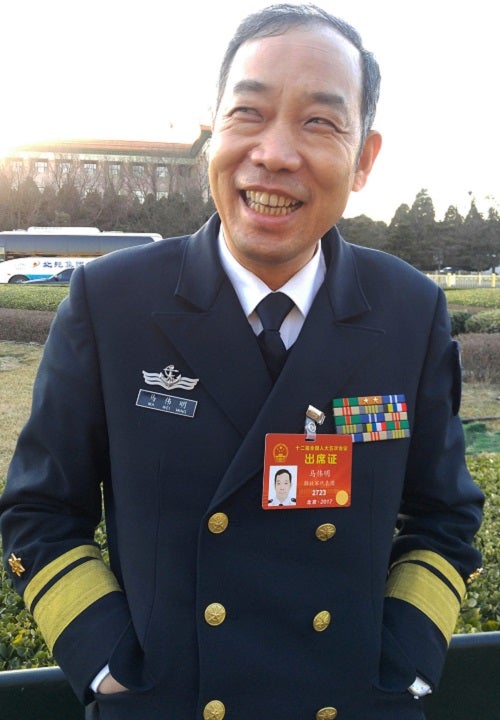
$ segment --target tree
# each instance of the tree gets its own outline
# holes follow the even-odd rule
[[[490,258],[484,241],[485,225],[484,219],[478,210],[474,198],[472,198],[470,209],[464,220],[463,228],[464,240],[462,251],[462,260],[461,267],[466,270],[476,270],[481,271],[490,267]]]
[[[413,264],[420,269],[435,269],[438,259],[435,250],[435,212],[433,202],[429,195],[427,190],[422,189],[417,195],[410,211],[410,220],[416,245],[414,249],[414,259]]]
[[[12,211],[12,228],[25,228],[38,223],[39,214],[41,203],[41,193],[34,181],[31,177],[27,177],[21,183],[18,189],[13,193],[12,200],[13,200],[11,209]]]
[[[494,207],[490,207],[488,213],[488,218],[485,223],[484,234],[484,241],[483,245],[484,251],[484,260],[488,262],[488,266],[494,274],[496,267],[500,266],[500,218],[498,210]]]
[[[404,204],[399,207],[389,227],[388,251],[400,257],[420,269],[427,270],[435,268],[440,259],[439,254],[436,250],[436,231],[435,214],[433,202],[426,189],[422,189],[417,195],[411,208]]]
[[[5,172],[0,172],[0,228],[11,229],[14,227],[11,217],[12,217],[13,189],[12,188],[11,179],[7,176]]]
[[[338,228],[346,240],[351,243],[368,247],[379,249],[384,249],[388,240],[388,228],[385,222],[381,221],[375,221],[365,215],[361,215],[353,218],[342,218],[338,224]]]
[[[389,226],[388,234],[387,251],[411,263],[415,261],[416,257],[414,250],[416,242],[412,226],[410,214],[410,209],[407,204],[403,204],[398,207]]]
[[[56,201],[56,205],[54,221],[57,215],[59,218],[66,217],[68,221],[63,223],[54,222],[55,225],[65,225],[63,226],[80,225],[79,220],[81,213],[81,197],[78,189],[72,179],[68,179],[61,187],[57,194]]]
[[[47,185],[41,194],[40,206],[38,212],[37,220],[36,221],[38,225],[45,226],[49,226],[55,223],[57,196],[55,187],[52,185]]]
[[[464,235],[463,230],[464,219],[460,214],[455,206],[450,206],[446,212],[442,221],[437,225],[436,244],[436,251],[437,261],[436,268],[451,267],[457,268],[462,266],[463,242]]]

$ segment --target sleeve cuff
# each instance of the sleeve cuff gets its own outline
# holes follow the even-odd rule
[[[109,665],[107,664],[96,676],[92,682],[90,686],[94,693],[98,691],[99,686],[102,681],[109,673]]]

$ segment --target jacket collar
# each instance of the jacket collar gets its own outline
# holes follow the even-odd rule
[[[176,290],[176,294],[197,308],[207,310],[212,306],[222,285],[227,279],[219,260],[217,239],[220,227],[220,218],[216,213],[199,231],[189,237],[186,247]],[[370,307],[362,288],[358,275],[352,247],[344,241],[335,226],[322,238],[322,247],[326,257],[327,269],[326,283],[334,316],[340,322],[369,311]]]
[[[176,296],[185,300],[199,310],[209,310],[213,305],[222,286],[227,280],[219,259],[217,240],[220,228],[220,217],[215,213],[202,228],[188,238],[180,270],[178,283],[175,292]]]

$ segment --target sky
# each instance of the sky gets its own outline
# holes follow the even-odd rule
[[[209,124],[218,68],[226,45],[242,16],[270,4],[265,0],[175,0],[84,0],[27,0],[2,4],[0,11],[0,65],[1,71],[0,156],[16,145],[58,139],[87,138],[193,142],[201,124]],[[425,188],[433,199],[438,220],[451,204],[466,213],[473,196],[481,212],[500,205],[500,150],[498,141],[500,69],[497,10],[493,0],[317,0],[324,8],[354,25],[362,35],[365,47],[375,53],[381,67],[382,89],[375,127],[383,134],[383,147],[366,188],[352,195],[345,216],[365,215],[388,222],[402,203],[412,204],[418,191]]]

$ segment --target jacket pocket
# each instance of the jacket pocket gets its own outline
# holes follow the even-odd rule
[[[378,689],[387,692],[399,693],[403,692],[407,693],[407,689],[414,681],[417,675],[417,671],[415,666],[408,657],[401,647],[394,635],[384,626],[382,626],[382,638],[378,680],[374,685]],[[411,699],[409,692],[407,696]]]
[[[144,654],[143,650],[139,642],[131,620],[122,634],[112,652],[109,662],[110,671],[115,679],[131,691],[143,692],[152,689],[155,684],[153,676],[146,665]],[[100,695],[101,698],[113,697],[115,694]],[[127,695],[127,693],[116,693],[116,695]]]

